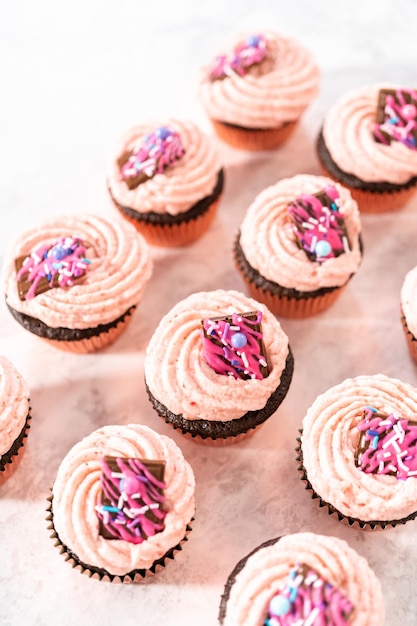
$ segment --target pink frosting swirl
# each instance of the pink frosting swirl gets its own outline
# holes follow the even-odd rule
[[[417,265],[407,273],[404,279],[401,289],[401,306],[406,322],[408,328],[414,337],[417,337]]]
[[[199,89],[200,98],[209,118],[251,128],[275,128],[287,122],[297,120],[318,92],[319,71],[310,52],[293,39],[269,31],[264,33],[267,49],[266,58],[259,66],[255,65],[242,76],[235,72],[223,79],[212,82],[209,68],[204,68],[201,74]],[[229,49],[232,50],[248,37],[242,33],[230,42]]]
[[[355,607],[352,622],[356,626],[381,626],[385,613],[383,605],[383,598],[380,584],[365,558],[356,553],[345,541],[334,537],[329,537],[305,532],[285,536],[273,545],[262,547],[251,555],[241,571],[237,574],[230,591],[223,626],[259,626],[263,624],[268,612],[268,607],[272,597],[284,587],[290,570],[298,563],[306,563],[324,579],[339,589]]]
[[[334,104],[326,115],[323,126],[323,135],[326,146],[333,160],[339,168],[345,172],[353,175],[366,182],[388,182],[396,184],[403,184],[408,182],[412,177],[417,176],[417,151],[411,150],[405,145],[398,141],[394,141],[389,145],[377,142],[373,135],[376,118],[379,89],[397,89],[397,86],[377,84],[364,86],[350,91]]]
[[[401,519],[415,512],[417,508],[417,480],[398,480],[395,476],[362,472],[355,464],[355,452],[360,434],[356,426],[361,422],[364,406],[372,406],[382,413],[398,415],[406,419],[413,419],[417,413],[417,390],[410,385],[383,375],[378,374],[361,376],[343,381],[316,398],[303,420],[303,430],[302,441],[303,461],[307,476],[314,490],[325,501],[331,504],[344,515],[365,521]]]
[[[128,131],[122,138],[116,150],[116,155],[110,166],[108,181],[110,192],[117,203],[143,213],[154,212],[164,214],[177,215],[188,210],[201,199],[211,195],[216,185],[219,172],[221,168],[216,147],[213,141],[198,128],[194,123],[170,119],[164,122],[152,121],[136,126]],[[122,154],[133,149],[140,139],[161,126],[166,126],[179,134],[184,151],[184,155],[172,166],[134,188],[130,189],[120,175],[120,166],[118,161]]]
[[[288,339],[277,320],[265,306],[237,291],[216,290],[216,291],[195,293],[177,304],[161,320],[148,345],[145,360],[145,376],[147,384],[153,396],[175,414],[182,414],[184,418],[189,420],[208,419],[212,421],[226,421],[242,417],[247,411],[258,410],[264,407],[269,397],[279,385],[289,351]],[[201,321],[206,318],[230,315],[236,311],[256,311],[262,311],[262,330],[266,356],[270,372],[266,378],[245,380],[218,374],[207,364],[203,356],[201,340]]]
[[[158,434],[146,426],[132,424],[123,426],[105,426],[86,437],[71,449],[60,465],[53,488],[53,523],[60,540],[68,547],[86,564],[106,569],[112,575],[123,575],[135,569],[146,569],[182,540],[186,532],[186,526],[191,520],[195,509],[194,496],[195,481],[191,467],[184,459],[181,451],[172,439]],[[165,528],[141,543],[136,544],[123,540],[109,540],[99,535],[99,524],[95,508],[99,501],[101,489],[101,466],[100,461],[103,456],[157,460],[165,462],[164,490]]]
[[[18,238],[6,259],[3,274],[3,282],[7,303],[15,310],[40,320],[51,327],[62,327],[74,329],[92,328],[100,324],[110,323],[118,318],[132,306],[138,304],[152,271],[152,261],[148,247],[142,236],[128,223],[120,219],[109,219],[93,215],[78,216],[74,215],[46,220],[36,228],[27,231]],[[88,270],[83,281],[71,287],[57,287],[24,301],[19,298],[16,276],[15,259],[21,256],[26,256],[43,244],[53,244],[63,236],[75,236],[82,240],[87,249],[86,256],[89,260]]]
[[[240,233],[240,245],[249,264],[265,278],[282,286],[308,292],[324,287],[334,287],[344,285],[352,274],[356,272],[361,262],[359,235],[361,231],[360,217],[357,205],[346,188],[336,184],[327,178],[309,175],[299,175],[292,178],[284,179],[260,193],[249,207],[242,223]],[[287,208],[300,194],[315,194],[330,185],[335,185],[340,197],[339,210],[344,218],[350,249],[340,256],[328,258],[321,262],[312,262],[296,242],[292,224]]]
[[[0,456],[8,452],[24,427],[26,419],[29,413],[29,388],[27,384],[13,364],[4,357],[0,356]]]

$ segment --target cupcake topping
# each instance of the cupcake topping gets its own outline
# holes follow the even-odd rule
[[[230,316],[207,318],[202,321],[202,332],[203,354],[204,358],[208,364],[216,373],[231,376],[242,379],[262,379],[267,377],[269,373],[262,338],[262,330],[261,326],[262,314],[259,310],[245,313],[234,313]]]
[[[167,168],[174,165],[185,153],[180,136],[177,132],[167,127],[161,126],[151,133],[142,137],[138,143],[130,151],[126,152],[119,158],[118,163],[120,170],[121,179],[125,181],[129,189],[135,189],[142,183],[156,175],[161,173]]]
[[[164,530],[164,520],[167,512],[162,510],[161,506],[165,499],[163,493],[165,486],[164,480],[165,463],[161,461],[105,456],[101,461],[102,470],[101,481],[102,490],[96,510],[99,521],[99,535],[107,539],[121,539],[134,544],[141,543],[151,536]]]
[[[43,244],[34,249],[29,256],[18,257],[15,261],[19,296],[21,300],[28,300],[44,292],[57,287],[70,287],[84,278],[91,260],[85,258],[86,246],[79,238],[69,236],[61,238],[52,245],[48,244]]]
[[[268,610],[268,615],[263,626],[344,626],[348,624],[354,609],[352,602],[340,591],[324,579],[312,568],[305,563],[301,563],[291,570],[285,587],[271,599]]]
[[[235,73],[240,76],[244,76],[252,66],[261,64],[266,57],[267,51],[267,43],[264,35],[259,34],[257,35],[250,35],[237,45],[231,53],[218,55],[211,64],[209,71],[209,76],[211,81],[220,80]]]
[[[297,245],[304,250],[307,256],[311,261],[322,262],[350,251],[350,247],[344,218],[339,210],[340,198],[337,189],[333,185],[329,185],[322,190],[314,194],[302,194],[289,204],[288,209]]]
[[[360,435],[355,453],[355,464],[365,473],[392,475],[401,480],[405,480],[410,477],[417,477],[417,422],[397,417],[392,414],[387,414],[379,411],[373,407],[364,407],[362,419],[357,425]]]
[[[390,145],[392,141],[397,141],[402,143],[410,149],[417,150],[417,90],[407,89],[384,89],[379,92],[378,97],[376,121],[373,132],[375,140],[379,143]]]

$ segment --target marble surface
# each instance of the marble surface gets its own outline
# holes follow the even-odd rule
[[[87,211],[115,215],[105,189],[106,166],[118,137],[138,120],[154,115],[190,117],[212,132],[195,96],[198,68],[235,32],[269,27],[298,38],[313,51],[322,70],[321,92],[287,146],[272,153],[248,154],[219,144],[226,170],[226,186],[218,217],[209,232],[191,247],[170,251],[154,249],[155,270],[141,305],[125,335],[100,354],[81,356],[62,353],[25,332],[0,303],[0,352],[14,362],[31,386],[32,424],[20,467],[0,489],[0,624],[83,625],[215,625],[224,581],[236,562],[259,543],[285,533],[308,530],[341,537],[368,559],[382,583],[387,611],[386,626],[414,626],[417,612],[417,520],[403,527],[375,533],[352,530],[329,518],[308,496],[297,474],[293,448],[302,417],[317,394],[347,377],[380,372],[417,385],[417,371],[408,354],[399,319],[399,293],[404,274],[416,264],[417,199],[397,213],[363,217],[364,260],[359,272],[331,310],[310,320],[281,320],[295,355],[295,373],[288,396],[277,412],[251,440],[225,449],[206,448],[185,440],[154,415],[143,385],[143,355],[158,320],[174,303],[194,291],[219,288],[245,288],[231,261],[231,242],[249,202],[267,185],[300,172],[319,173],[313,142],[327,107],[346,90],[360,84],[382,80],[415,86],[415,29],[417,6],[412,0],[355,0],[349,3],[301,0],[290,3],[279,0],[194,2],[190,0],[138,2],[132,0],[59,3],[4,0],[0,5],[0,70],[2,93],[0,108],[0,246],[1,256],[22,228],[50,215]],[[194,527],[183,552],[161,573],[144,584],[119,586],[90,580],[71,568],[53,547],[45,522],[46,499],[62,457],[77,440],[104,424],[140,422],[174,438],[195,471],[197,511]]]

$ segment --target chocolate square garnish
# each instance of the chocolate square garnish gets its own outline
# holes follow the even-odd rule
[[[99,504],[96,508],[99,520],[99,535],[107,539],[121,539],[134,543],[139,543],[164,529],[164,520],[166,513],[161,507],[165,499],[163,493],[164,485],[165,461],[106,456],[102,460],[102,487]]]
[[[277,624],[325,624],[329,626],[336,626],[335,616],[337,616],[337,626],[347,626],[354,611],[355,607],[348,597],[325,579],[315,570],[306,563],[298,563],[290,572],[285,587],[276,594],[270,601],[267,619],[264,624],[272,623]]]
[[[203,336],[203,354],[206,361],[217,373],[229,375],[246,380],[254,378],[261,379],[268,377],[269,372],[262,335],[262,314],[258,310],[242,313],[236,313],[202,320]]]
[[[339,211],[338,203],[339,199],[339,193],[334,185],[330,185],[314,194],[302,194],[291,202],[288,206],[288,211],[293,227],[296,245],[304,251],[310,261],[322,262],[330,258],[336,257],[351,250],[344,217]]]
[[[138,171],[135,176],[123,177],[123,180],[126,184],[130,191],[131,190],[137,188],[141,184],[149,180],[149,176],[143,171]],[[127,163],[134,152],[134,149],[127,151],[123,152],[121,156],[117,159],[117,163],[119,170],[122,170],[123,165]]]
[[[417,149],[417,90],[407,89],[381,89],[378,94],[376,113],[376,123],[374,127],[373,134],[375,141],[389,146],[393,140],[405,144],[409,149]]]

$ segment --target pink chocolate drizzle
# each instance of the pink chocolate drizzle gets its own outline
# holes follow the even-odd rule
[[[233,52],[229,55],[226,54],[218,55],[213,62],[209,74],[211,81],[222,79],[234,73],[240,76],[244,76],[253,65],[261,63],[266,56],[266,39],[262,34],[247,36],[246,39],[234,48]]]
[[[323,579],[319,574],[306,564],[298,564],[290,573],[286,586],[280,593],[273,597],[270,603],[268,615],[263,626],[345,626],[349,623],[354,607],[351,601],[335,587]]]
[[[164,521],[167,512],[160,508],[165,499],[162,492],[165,487],[165,483],[157,479],[150,470],[140,459],[110,458],[112,462],[110,466],[108,457],[101,459],[102,471],[102,493],[101,500],[95,510],[105,532],[99,533],[109,538],[124,540],[134,544],[142,543],[146,538],[164,530]],[[115,463],[118,471],[113,469]]]
[[[392,414],[388,415],[378,412],[374,407],[365,407],[364,412],[364,418],[356,425],[361,434],[358,444],[355,461],[357,466],[366,473],[385,474],[394,475],[397,479],[402,480],[417,476],[417,424],[410,425],[409,419],[398,418]]]
[[[171,166],[183,156],[185,152],[179,134],[175,131],[162,126],[144,137],[141,141],[133,150],[126,162],[121,165],[121,177],[125,180],[135,178],[142,174],[145,180],[151,178],[156,174],[162,173],[167,167]]]
[[[227,318],[204,319],[202,335],[203,349],[203,355],[209,366],[213,368],[216,373],[246,379],[263,379],[268,375],[267,363],[262,351],[262,333],[260,327],[263,314],[257,310],[256,315],[233,313],[231,317],[231,324]],[[249,315],[253,315],[256,319],[249,319]]]
[[[288,206],[288,212],[292,221],[297,244],[305,251],[309,259],[313,261],[322,262],[330,258],[336,257],[350,250],[344,219],[339,210],[339,193],[334,185],[329,185],[316,194],[302,194]]]
[[[85,258],[86,248],[82,241],[75,237],[62,237],[54,245],[44,244],[35,249],[31,254],[24,259],[22,266],[17,274],[17,281],[26,281],[31,283],[27,292],[23,298],[30,299],[49,288],[60,287],[69,287],[74,284],[74,280],[85,275],[91,261]],[[46,289],[42,288],[39,284],[42,279],[47,282]]]
[[[397,141],[402,143],[410,149],[417,150],[417,91],[409,89],[397,90],[382,90],[379,96],[382,113],[378,111],[377,122],[374,127],[373,135],[376,141],[383,144],[388,145],[393,141]]]

